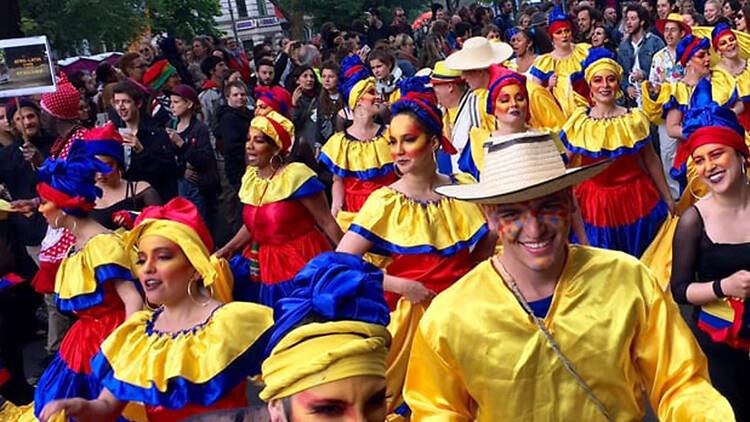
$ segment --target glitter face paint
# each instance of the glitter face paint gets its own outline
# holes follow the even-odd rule
[[[309,422],[322,421],[329,422],[333,421],[342,422],[380,422],[384,420],[386,415],[386,409],[385,378],[370,376],[356,376],[314,387],[292,396],[291,410],[292,422]]]

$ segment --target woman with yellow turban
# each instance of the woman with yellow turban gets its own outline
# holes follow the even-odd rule
[[[272,312],[269,308],[251,303],[229,302],[232,278],[225,261],[209,255],[213,247],[212,238],[194,205],[179,196],[163,206],[147,207],[139,216],[134,229],[124,236],[128,248],[137,247],[137,259],[134,266],[148,303],[158,308],[135,313],[106,339],[91,362],[92,372],[105,388],[95,400],[71,399],[50,402],[40,414],[42,422],[61,413],[79,422],[116,420],[130,401],[145,404],[147,421],[178,421],[193,415],[219,409],[230,409],[246,405],[245,386],[247,377],[259,373],[261,360],[270,335]]]
[[[574,189],[590,245],[608,249],[620,250],[639,257],[652,241],[668,213],[674,212],[674,205],[658,158],[651,143],[650,124],[647,116],[640,109],[627,109],[616,104],[624,69],[616,62],[614,53],[604,48],[592,48],[582,66],[583,70],[571,77],[572,83],[593,105],[589,108],[578,108],[563,127],[559,137],[571,155],[579,155],[584,166],[606,159],[613,159],[614,163],[598,175],[580,184]]]
[[[374,120],[381,109],[375,87],[375,80],[359,58],[355,55],[343,60],[341,64],[341,74],[339,78],[339,88],[353,113],[353,124],[344,131],[336,133],[324,144],[319,156],[320,162],[327,166],[333,175],[331,214],[335,217],[343,230],[347,230],[355,216],[372,192],[395,181],[397,177],[389,150],[386,132],[386,125],[377,125]]]
[[[383,273],[376,267],[364,261],[358,256],[341,253],[324,253],[310,261],[295,278],[300,287],[290,296],[280,300],[275,311],[276,321],[268,348],[267,359],[263,362],[262,375],[265,386],[259,397],[267,402],[272,422],[333,420],[351,422],[383,422],[386,416],[386,357],[391,339],[386,326],[389,321],[389,310],[383,298]]]
[[[270,111],[264,115],[254,117],[251,123],[245,148],[247,166],[239,193],[240,200],[244,204],[243,225],[234,237],[216,254],[221,257],[228,257],[244,247],[243,253],[233,258],[231,263],[235,276],[235,299],[259,303],[272,307],[277,299],[288,295],[294,288],[293,277],[309,260],[322,252],[331,250],[331,242],[337,244],[343,234],[329,212],[324,192],[325,187],[318,179],[316,173],[304,164],[288,161],[294,135],[294,127],[292,122],[275,111]]]

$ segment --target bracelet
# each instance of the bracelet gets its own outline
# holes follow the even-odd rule
[[[714,292],[718,299],[719,298],[724,298],[727,296],[726,295],[723,291],[721,285],[721,279],[712,282],[712,287]]]

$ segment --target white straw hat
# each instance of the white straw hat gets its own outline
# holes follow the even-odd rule
[[[550,135],[534,131],[491,138],[485,145],[485,157],[480,182],[474,184],[446,185],[435,188],[438,193],[445,196],[477,203],[498,204],[521,202],[541,197],[577,184],[603,171],[612,161],[603,161],[587,166],[567,169],[558,149]]]
[[[491,43],[484,37],[472,37],[465,41],[461,50],[453,53],[445,59],[445,66],[450,69],[457,70],[469,70],[489,68],[490,65],[502,63],[510,58],[513,54],[513,49],[505,42]]]

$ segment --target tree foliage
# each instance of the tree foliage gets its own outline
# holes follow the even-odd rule
[[[189,39],[200,34],[208,34],[221,35],[218,30],[214,18],[221,15],[219,0],[148,0],[148,4],[153,33],[167,33],[178,38]]]

